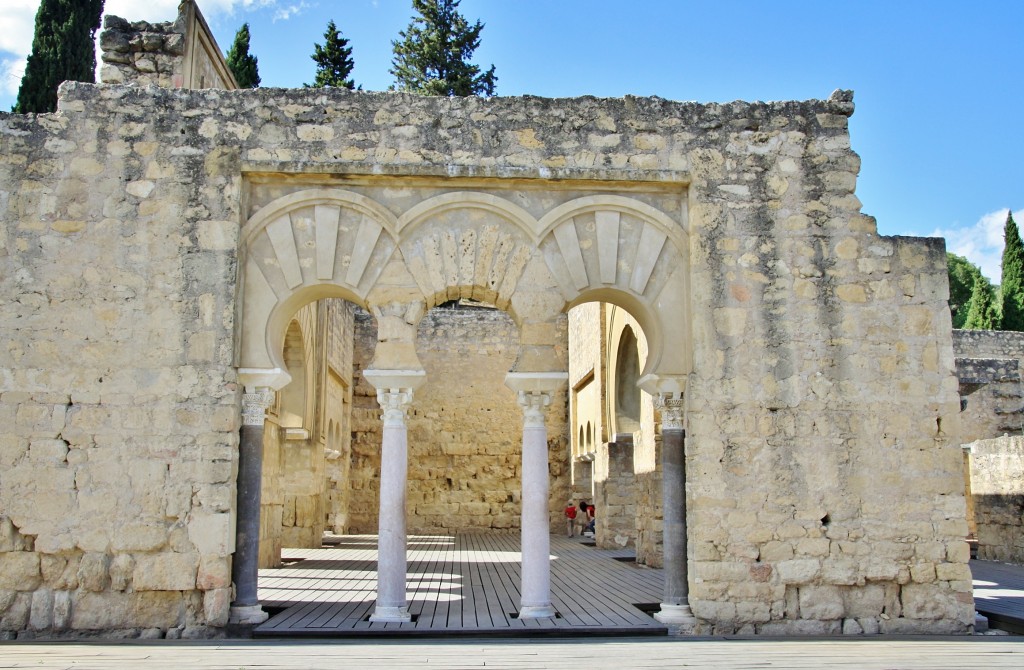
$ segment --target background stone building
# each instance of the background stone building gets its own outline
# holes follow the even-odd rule
[[[0,631],[121,631],[202,634],[227,624],[241,512],[235,497],[242,416],[264,429],[262,562],[274,563],[276,542],[316,543],[320,529],[373,531],[376,430],[386,431],[366,385],[369,370],[379,400],[414,401],[402,414],[410,438],[408,527],[425,530],[513,527],[528,488],[514,458],[527,420],[546,432],[547,526],[558,528],[568,495],[594,494],[606,516],[597,531],[600,543],[635,543],[643,560],[690,564],[690,603],[703,631],[764,633],[967,632],[973,622],[958,399],[942,240],[880,237],[854,193],[859,161],[849,144],[850,92],[804,102],[700,104],[657,99],[453,99],[333,90],[193,90],[139,87],[179,68],[176,40],[105,38],[104,74],[130,85],[64,84],[57,115],[0,115],[0,417],[0,440]],[[664,528],[658,522],[658,468],[671,457],[685,463],[688,484],[671,489],[688,509],[661,508]],[[685,452],[659,450],[657,424],[687,433]],[[466,299],[501,311],[463,312],[445,306]],[[138,24],[131,30],[166,36],[179,28]],[[387,377],[416,380],[417,388],[378,386]],[[130,56],[134,44],[154,44],[155,58]],[[689,539],[689,555],[671,555],[679,536]],[[503,383],[519,383],[521,408]]]

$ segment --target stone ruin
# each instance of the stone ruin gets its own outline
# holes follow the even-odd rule
[[[826,100],[704,104],[649,98],[439,98],[339,90],[221,90],[184,59],[203,38],[205,23],[180,19],[170,29],[107,19],[102,85],[64,84],[55,115],[0,115],[0,421],[0,631],[9,636],[92,634],[217,635],[231,621],[259,620],[254,568],[279,561],[281,544],[317,544],[322,531],[369,532],[402,524],[425,531],[516,528],[539,544],[562,525],[561,510],[569,496],[593,495],[607,513],[598,526],[599,544],[636,547],[639,559],[672,575],[661,615],[702,633],[968,633],[974,622],[961,436],[943,240],[880,236],[854,193],[860,161],[849,145],[852,93],[838,90]],[[546,549],[524,551],[524,616],[545,616]],[[397,549],[382,542],[378,617],[402,617]]]

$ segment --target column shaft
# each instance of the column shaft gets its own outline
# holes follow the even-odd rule
[[[687,568],[687,544],[684,441],[686,437],[682,429],[671,429],[662,432],[663,447],[663,502],[665,603],[673,605],[687,604],[688,589]]]
[[[232,623],[256,624],[266,620],[268,616],[259,605],[258,594],[258,570],[264,425],[265,410],[273,396],[270,390],[262,390],[255,393],[244,393],[243,398],[243,424],[240,431],[238,473],[236,483],[237,494],[235,550],[232,565],[232,577],[235,587],[235,599],[231,606],[230,619]]]
[[[683,398],[662,398],[660,403],[662,412],[662,473],[663,495],[663,537],[665,592],[660,612],[655,614],[655,618],[663,623],[676,624],[692,624],[696,621],[690,609],[688,599],[688,577],[686,499],[685,436],[682,424]]]
[[[521,601],[520,618],[548,618],[556,615],[550,599],[550,529],[548,509],[549,505],[549,477],[547,432],[545,422],[545,410],[552,400],[549,394],[519,392],[519,401],[524,409],[524,420],[522,452],[521,547],[522,558],[521,579]]]
[[[405,412],[412,400],[413,392],[411,388],[378,388],[377,398],[383,410],[383,423],[378,531],[378,577],[377,602],[370,620],[376,622],[411,622],[406,595],[407,562],[406,511],[406,488],[408,464],[408,445]]]
[[[386,616],[388,621],[394,621],[396,617],[409,621],[406,596],[407,550],[406,523],[407,431],[404,425],[400,427],[385,424],[383,431],[380,486],[378,553],[378,594],[375,617]]]

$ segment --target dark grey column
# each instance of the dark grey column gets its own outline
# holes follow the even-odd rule
[[[665,594],[660,611],[654,615],[658,621],[669,624],[693,625],[696,621],[688,603],[688,573],[687,550],[685,448],[685,433],[683,427],[683,399],[680,394],[664,393],[658,399],[662,421],[663,546],[664,558]]]
[[[229,621],[233,623],[259,624],[269,617],[259,604],[257,592],[263,445],[265,411],[273,396],[273,392],[268,389],[258,389],[253,393],[243,393],[242,425],[240,432],[238,473],[237,478],[236,540],[232,566],[232,578],[235,588],[235,598],[231,605]]]

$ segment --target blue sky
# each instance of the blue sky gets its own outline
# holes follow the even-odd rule
[[[579,96],[655,95],[674,100],[718,101],[826,98],[834,88],[854,89],[857,109],[851,121],[852,144],[864,161],[857,188],[864,212],[876,217],[881,234],[945,235],[950,250],[970,257],[996,282],[1006,208],[1024,225],[1024,40],[1018,36],[1024,23],[1024,2],[983,0],[971,3],[936,0],[843,1],[633,0],[462,0],[461,13],[486,24],[474,62],[496,66],[498,95]],[[264,86],[298,86],[313,79],[312,47],[332,17],[353,48],[355,81],[368,90],[385,90],[390,83],[391,44],[413,15],[410,0],[200,0],[200,5],[222,48],[227,50],[240,23],[248,20]],[[37,0],[1,0],[0,5],[0,109],[10,109],[16,91],[20,64],[29,48]],[[179,0],[106,0],[107,11],[134,20],[170,20]]]

